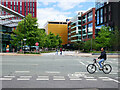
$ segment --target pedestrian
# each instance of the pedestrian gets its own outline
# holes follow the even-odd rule
[[[62,48],[60,48],[60,55],[62,55]]]
[[[58,56],[58,49],[56,47],[56,53]]]

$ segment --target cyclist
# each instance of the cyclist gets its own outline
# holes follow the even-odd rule
[[[105,59],[106,61],[106,53],[104,49],[105,48],[101,48],[101,55],[97,58],[101,60],[99,61],[100,69],[101,71],[102,69],[101,61],[102,63]]]

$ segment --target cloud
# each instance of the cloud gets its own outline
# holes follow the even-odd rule
[[[55,3],[57,3],[56,6],[64,10],[68,10],[73,8],[78,5],[82,2],[94,1],[92,0],[38,0],[38,2],[40,2],[44,4],[44,5],[48,5],[50,2]]]
[[[43,28],[45,23],[48,21],[66,21],[67,18],[70,18],[66,16],[72,13],[70,12],[61,12],[57,10],[56,10],[53,8],[38,8],[37,11],[37,16],[40,29],[41,28]]]

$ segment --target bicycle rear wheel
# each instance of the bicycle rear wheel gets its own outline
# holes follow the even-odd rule
[[[105,74],[109,74],[112,70],[112,69],[111,65],[107,64],[106,63],[103,67],[103,71]]]
[[[89,64],[87,67],[87,71],[91,74],[95,73],[96,69],[96,66],[93,64]]]

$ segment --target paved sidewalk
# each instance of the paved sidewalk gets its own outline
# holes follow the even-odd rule
[[[63,54],[61,55],[70,56],[75,56],[88,57],[98,57],[99,55],[98,54],[94,55],[91,54],[93,53],[78,53],[74,51],[63,51]],[[54,53],[48,53],[34,54],[25,54],[11,53],[0,53],[0,56],[8,55],[17,56],[37,56],[50,55],[57,55],[56,52],[52,52]],[[120,56],[120,55],[110,55],[110,54],[106,56],[109,58],[119,58]],[[60,52],[58,52],[58,55],[60,55]]]
[[[11,56],[41,56],[41,54],[24,54],[12,53],[0,53],[0,56],[10,55]]]
[[[98,57],[100,55],[92,55],[92,53],[76,53],[72,54],[66,54],[66,55],[71,56],[75,56],[88,57]],[[112,58],[119,58],[120,56],[120,55],[107,55],[107,57]]]

